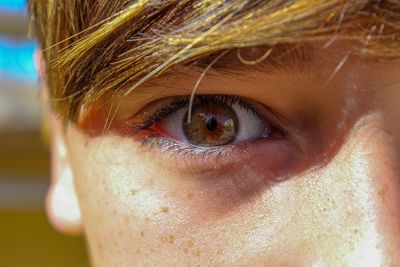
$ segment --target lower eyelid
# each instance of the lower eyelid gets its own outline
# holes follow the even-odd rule
[[[177,143],[165,137],[155,136],[149,138],[144,145],[150,145],[151,150],[150,154],[160,159],[162,163],[166,163],[166,168],[174,161],[176,167],[181,172],[197,173],[201,175],[205,172],[239,164],[244,164],[268,158],[264,165],[275,168],[278,164],[275,163],[285,161],[293,156],[299,150],[285,139],[269,140],[256,140],[252,142],[233,144],[220,147],[199,147],[191,145]]]

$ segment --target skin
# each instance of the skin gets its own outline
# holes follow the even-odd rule
[[[400,114],[398,104],[400,100],[400,61],[395,59],[385,61],[352,53],[357,46],[341,43],[327,49],[317,46],[313,48],[316,60],[302,70],[266,72],[254,69],[239,73],[224,73],[212,71],[205,77],[198,90],[198,94],[221,94],[238,95],[252,99],[282,115],[286,120],[281,123],[286,133],[285,138],[249,145],[245,153],[232,153],[223,160],[179,155],[142,145],[138,137],[122,129],[125,122],[135,117],[142,108],[164,97],[189,94],[199,76],[199,72],[181,67],[176,75],[157,78],[153,83],[126,98],[117,100],[120,107],[108,132],[100,134],[107,117],[106,104],[82,111],[78,124],[68,123],[64,128],[60,121],[53,120],[54,139],[53,148],[53,186],[48,199],[49,214],[56,227],[67,232],[83,231],[87,239],[93,266],[400,266],[400,190],[399,186]],[[65,188],[63,198],[53,191],[57,187]],[[56,210],[60,201],[69,205],[64,211]]]

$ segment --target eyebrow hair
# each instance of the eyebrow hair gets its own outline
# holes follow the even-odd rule
[[[211,66],[211,69],[215,71],[230,74],[238,74],[249,71],[272,72],[302,72],[309,68],[314,64],[316,47],[305,44],[297,45],[279,45],[272,47],[266,46],[262,46],[232,49]],[[219,52],[208,55],[187,63],[184,65],[193,68],[205,69],[223,52]],[[239,54],[244,59],[248,61],[256,61],[264,56],[270,50],[270,54],[263,60],[254,64],[246,64],[239,58]]]

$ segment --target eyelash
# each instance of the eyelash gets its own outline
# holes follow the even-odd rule
[[[186,96],[182,97],[178,97],[178,99],[167,104],[155,112],[151,115],[144,121],[133,126],[133,130],[137,133],[144,130],[149,129],[153,125],[158,122],[166,118],[178,110],[184,108],[188,108],[190,104],[190,97]],[[240,107],[250,111],[256,116],[264,122],[267,122],[262,114],[256,109],[252,105],[242,98],[237,96],[223,95],[202,95],[195,97],[193,105],[206,103],[231,105],[236,104],[240,105]]]
[[[247,142],[215,147],[201,147],[194,145],[178,143],[167,137],[162,136],[150,127],[167,118],[175,112],[183,108],[188,108],[190,104],[190,96],[184,96],[182,97],[176,97],[176,99],[162,106],[148,116],[140,122],[132,123],[128,123],[128,127],[136,136],[140,136],[140,140],[142,145],[152,148],[156,148],[164,154],[171,152],[174,155],[181,156],[187,159],[196,158],[197,160],[208,161],[213,160],[217,161],[225,158],[234,153],[242,153],[247,154],[247,148],[249,144],[267,140],[274,138],[259,139]],[[277,130],[271,122],[266,120],[265,115],[261,114],[249,101],[239,96],[223,95],[200,95],[195,97],[192,105],[208,103],[217,105],[220,104],[230,105],[237,104],[242,108],[252,112],[258,118],[263,122],[267,124],[274,130]]]

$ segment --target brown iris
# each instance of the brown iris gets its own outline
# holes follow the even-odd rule
[[[184,116],[183,129],[187,139],[192,144],[200,146],[209,146],[207,147],[226,145],[232,143],[235,139],[238,129],[238,119],[234,110],[229,105],[219,104],[198,104],[193,107],[190,122],[188,120],[188,113]]]

